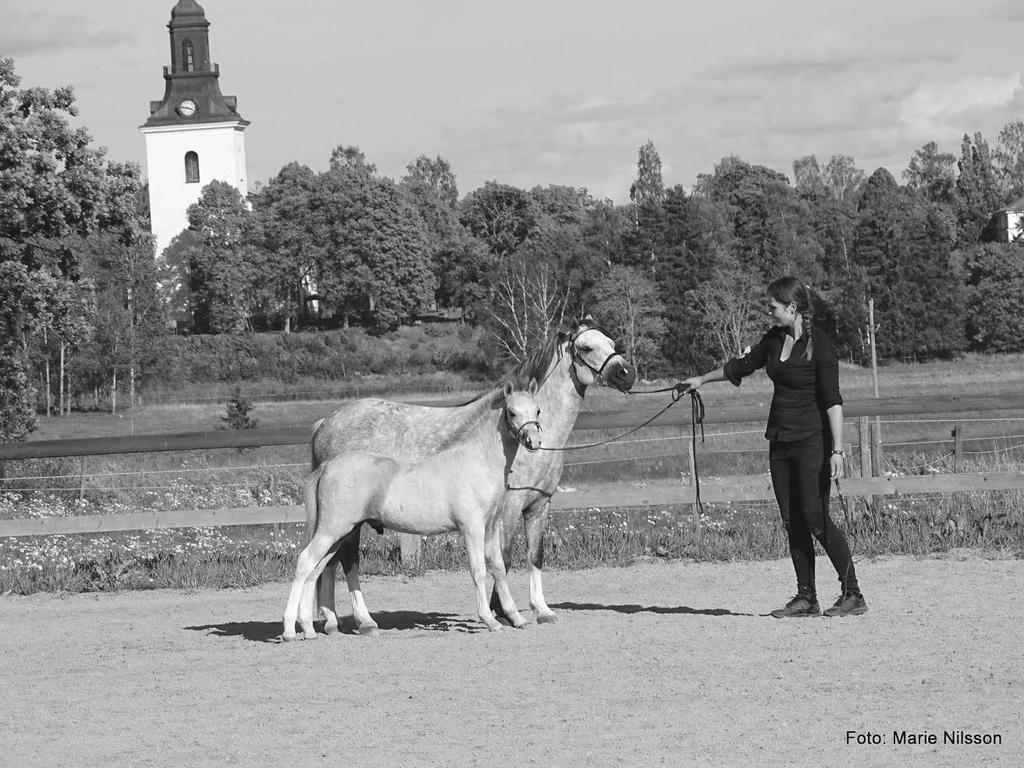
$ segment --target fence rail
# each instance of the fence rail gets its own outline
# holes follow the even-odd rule
[[[873,461],[873,452],[882,453],[873,428],[870,440],[865,423],[868,417],[948,414],[982,412],[991,414],[1024,411],[1024,393],[1014,392],[966,397],[947,396],[880,399],[848,402],[844,407],[846,417],[858,420],[862,472],[875,475],[842,479],[841,486],[843,497],[880,497],[896,495],[1024,489],[1024,472],[1008,472],[881,476],[880,461]],[[284,505],[195,510],[155,511],[128,514],[8,519],[0,521],[0,537],[109,532],[145,529],[295,523],[305,520],[302,506]],[[307,426],[280,429],[27,442],[0,445],[0,461],[33,458],[305,444],[311,435]],[[552,509],[581,509],[695,504],[695,488],[683,482],[647,481],[642,487],[624,483],[595,485],[579,491],[559,491],[552,499]],[[709,502],[770,501],[775,499],[767,474],[704,479],[701,484],[701,500]],[[658,407],[603,413],[582,413],[575,426],[576,430],[630,427],[652,416]],[[766,408],[732,407],[708,410],[706,423],[743,423],[764,420]],[[689,425],[688,409],[671,409],[654,426]]]
[[[6,460],[171,451],[200,450],[306,444],[312,435],[310,425],[248,430],[213,430],[205,432],[68,439],[0,444],[0,461]],[[845,418],[918,415],[925,416],[971,412],[1004,413],[1024,410],[1024,391],[970,396],[898,397],[848,401],[844,406]],[[575,425],[575,430],[622,428],[630,428],[653,416],[665,404],[663,399],[652,405],[620,409],[613,412],[586,412],[580,414]],[[767,414],[767,403],[763,406],[731,406],[707,409],[705,424],[764,422]],[[681,407],[668,410],[654,422],[654,426],[687,426],[690,420],[689,408]]]
[[[0,521],[0,537],[97,533],[150,529],[299,523],[305,521],[304,509],[300,504],[196,510],[155,511],[125,514],[13,519]],[[919,476],[853,478],[840,480],[843,497],[893,496],[897,495],[979,491],[1024,490],[1024,473],[967,473]],[[696,504],[695,487],[679,483],[651,483],[644,487],[615,484],[595,486],[577,491],[555,493],[551,506],[555,510],[683,505]],[[701,487],[701,500],[710,503],[753,501],[773,501],[775,497],[768,477],[763,475],[705,479]]]

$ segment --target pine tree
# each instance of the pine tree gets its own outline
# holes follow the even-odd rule
[[[988,145],[980,133],[975,133],[973,141],[965,134],[962,141],[962,154],[958,164],[960,172],[956,185],[960,204],[957,212],[958,226],[957,243],[962,250],[977,244],[992,214],[1002,206],[1002,197]]]
[[[232,430],[255,429],[258,425],[258,419],[250,415],[254,409],[249,399],[243,396],[240,386],[236,386],[233,391],[232,398],[226,405],[226,415],[221,417],[225,425],[220,428]]]

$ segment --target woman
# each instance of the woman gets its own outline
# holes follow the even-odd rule
[[[868,607],[861,593],[847,539],[828,514],[829,482],[842,476],[844,459],[842,398],[839,389],[837,356],[829,336],[814,325],[811,290],[792,275],[773,281],[767,288],[770,314],[775,324],[744,356],[731,359],[722,367],[681,383],[694,390],[706,383],[727,380],[738,386],[742,379],[763,366],[775,386],[765,436],[769,441],[769,465],[773,487],[787,534],[797,581],[797,594],[782,608],[770,612],[778,618],[821,615],[816,595],[814,537],[820,542],[836,570],[843,590],[834,605],[823,613],[827,616],[845,616],[865,613]]]

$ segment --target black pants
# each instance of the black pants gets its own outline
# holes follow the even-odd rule
[[[771,441],[769,451],[769,463],[772,482],[784,526],[788,533],[790,551],[797,579],[798,594],[815,597],[815,559],[813,539],[818,539],[835,568],[844,594],[860,594],[850,550],[845,535],[833,522],[828,512],[830,485],[830,463],[820,434],[800,441],[788,443]]]

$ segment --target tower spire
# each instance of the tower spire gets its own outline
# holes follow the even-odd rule
[[[219,66],[211,63],[209,36],[210,22],[206,19],[204,10],[196,0],[179,0],[171,11],[171,20],[167,25],[170,36],[171,65],[164,68],[165,91],[162,100],[150,102],[150,115],[143,127],[162,126],[182,123],[189,124],[240,120],[247,125],[238,113],[236,97],[221,94],[219,82]]]

